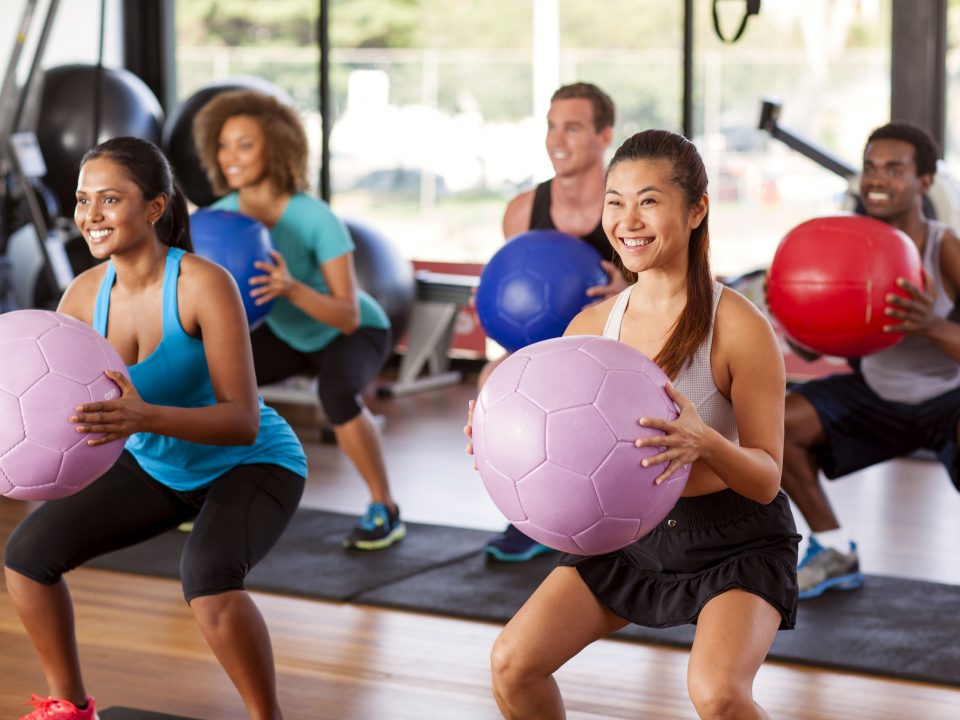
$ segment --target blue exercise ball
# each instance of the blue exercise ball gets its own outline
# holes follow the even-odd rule
[[[514,236],[491,259],[482,272],[475,300],[477,315],[487,335],[511,352],[536,342],[561,336],[574,316],[594,299],[586,295],[587,288],[609,284],[609,279],[602,267],[600,254],[582,239],[552,230],[534,230]]]
[[[250,278],[266,274],[254,266],[255,261],[274,262],[269,253],[273,248],[268,230],[264,224],[255,219],[237,212],[201,208],[192,214],[190,220],[191,239],[196,253],[224,267],[235,279],[241,294],[250,329],[257,327],[265,318],[272,307],[273,301],[257,306],[250,292],[253,288],[249,282]]]

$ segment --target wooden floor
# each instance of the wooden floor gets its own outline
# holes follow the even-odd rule
[[[255,594],[272,632],[285,717],[296,720],[486,720],[500,717],[489,694],[488,651],[499,629],[496,625],[358,606]],[[125,705],[212,720],[244,718],[237,696],[196,629],[175,582],[81,568],[70,576],[88,688],[102,707]],[[899,460],[853,476],[830,487],[839,512],[861,545],[865,571],[960,584],[960,499],[938,464],[920,460]],[[385,440],[396,495],[406,519],[495,530],[504,524],[463,453],[462,427],[472,386],[468,385],[370,404],[386,417]],[[599,641],[557,673],[571,720],[610,718],[696,718],[685,691],[686,652],[617,641]],[[756,685],[757,699],[776,718],[800,720],[868,719],[873,720],[956,720],[960,715],[960,690],[770,663],[762,669]],[[0,718],[18,718],[30,692],[44,692],[43,677],[4,590],[0,585]],[[319,444],[315,429],[299,427],[312,466],[305,505],[352,513],[362,509],[366,495],[348,463],[334,446]],[[0,500],[0,544],[31,505]]]

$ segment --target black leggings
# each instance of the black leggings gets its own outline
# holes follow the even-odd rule
[[[361,394],[380,372],[391,350],[390,331],[386,329],[363,327],[348,335],[341,334],[325,347],[313,352],[302,352],[293,348],[274,334],[264,322],[251,335],[256,377],[259,385],[268,385],[298,374],[318,375],[318,393],[324,412],[333,425],[342,425],[357,416],[364,409]]]
[[[114,466],[99,479],[75,495],[45,503],[22,521],[7,541],[5,566],[39,583],[51,585],[59,581],[63,574],[102,554],[134,545],[178,526],[186,520],[196,519],[181,554],[180,568],[184,597],[189,604],[196,597],[243,589],[245,575],[265,556],[282,534],[297,508],[306,480],[288,469],[272,464],[238,465],[202,489],[186,492],[174,491],[150,477],[126,450]]]

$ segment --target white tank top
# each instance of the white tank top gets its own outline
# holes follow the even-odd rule
[[[862,358],[860,365],[860,370],[868,386],[885,400],[911,404],[917,404],[960,387],[960,364],[941,349],[931,339],[915,335],[907,335],[902,341],[892,347]],[[934,313],[940,317],[947,317],[955,305],[945,291],[940,271],[940,251],[947,226],[940,222],[928,221],[922,261],[924,270],[933,283],[935,290]]]
[[[714,381],[711,363],[712,341],[717,309],[724,286],[718,282],[713,282],[713,298],[712,317],[708,334],[693,356],[682,368],[673,382],[674,388],[693,403],[703,421],[733,443],[739,444],[736,420],[732,405],[728,399],[721,394]],[[603,335],[609,339],[619,340],[622,322],[630,297],[632,286],[622,291],[617,298],[607,320]]]

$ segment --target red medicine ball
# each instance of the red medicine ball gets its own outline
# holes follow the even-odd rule
[[[885,315],[885,296],[890,293],[908,296],[895,285],[898,278],[905,278],[919,288],[924,287],[922,263],[917,247],[905,233],[882,221],[859,215],[843,215],[815,219],[802,223],[787,234],[780,243],[769,269],[767,298],[770,310],[791,339],[823,354],[852,358],[864,356],[894,345],[903,338],[903,333],[883,333],[883,327],[897,321]]]

